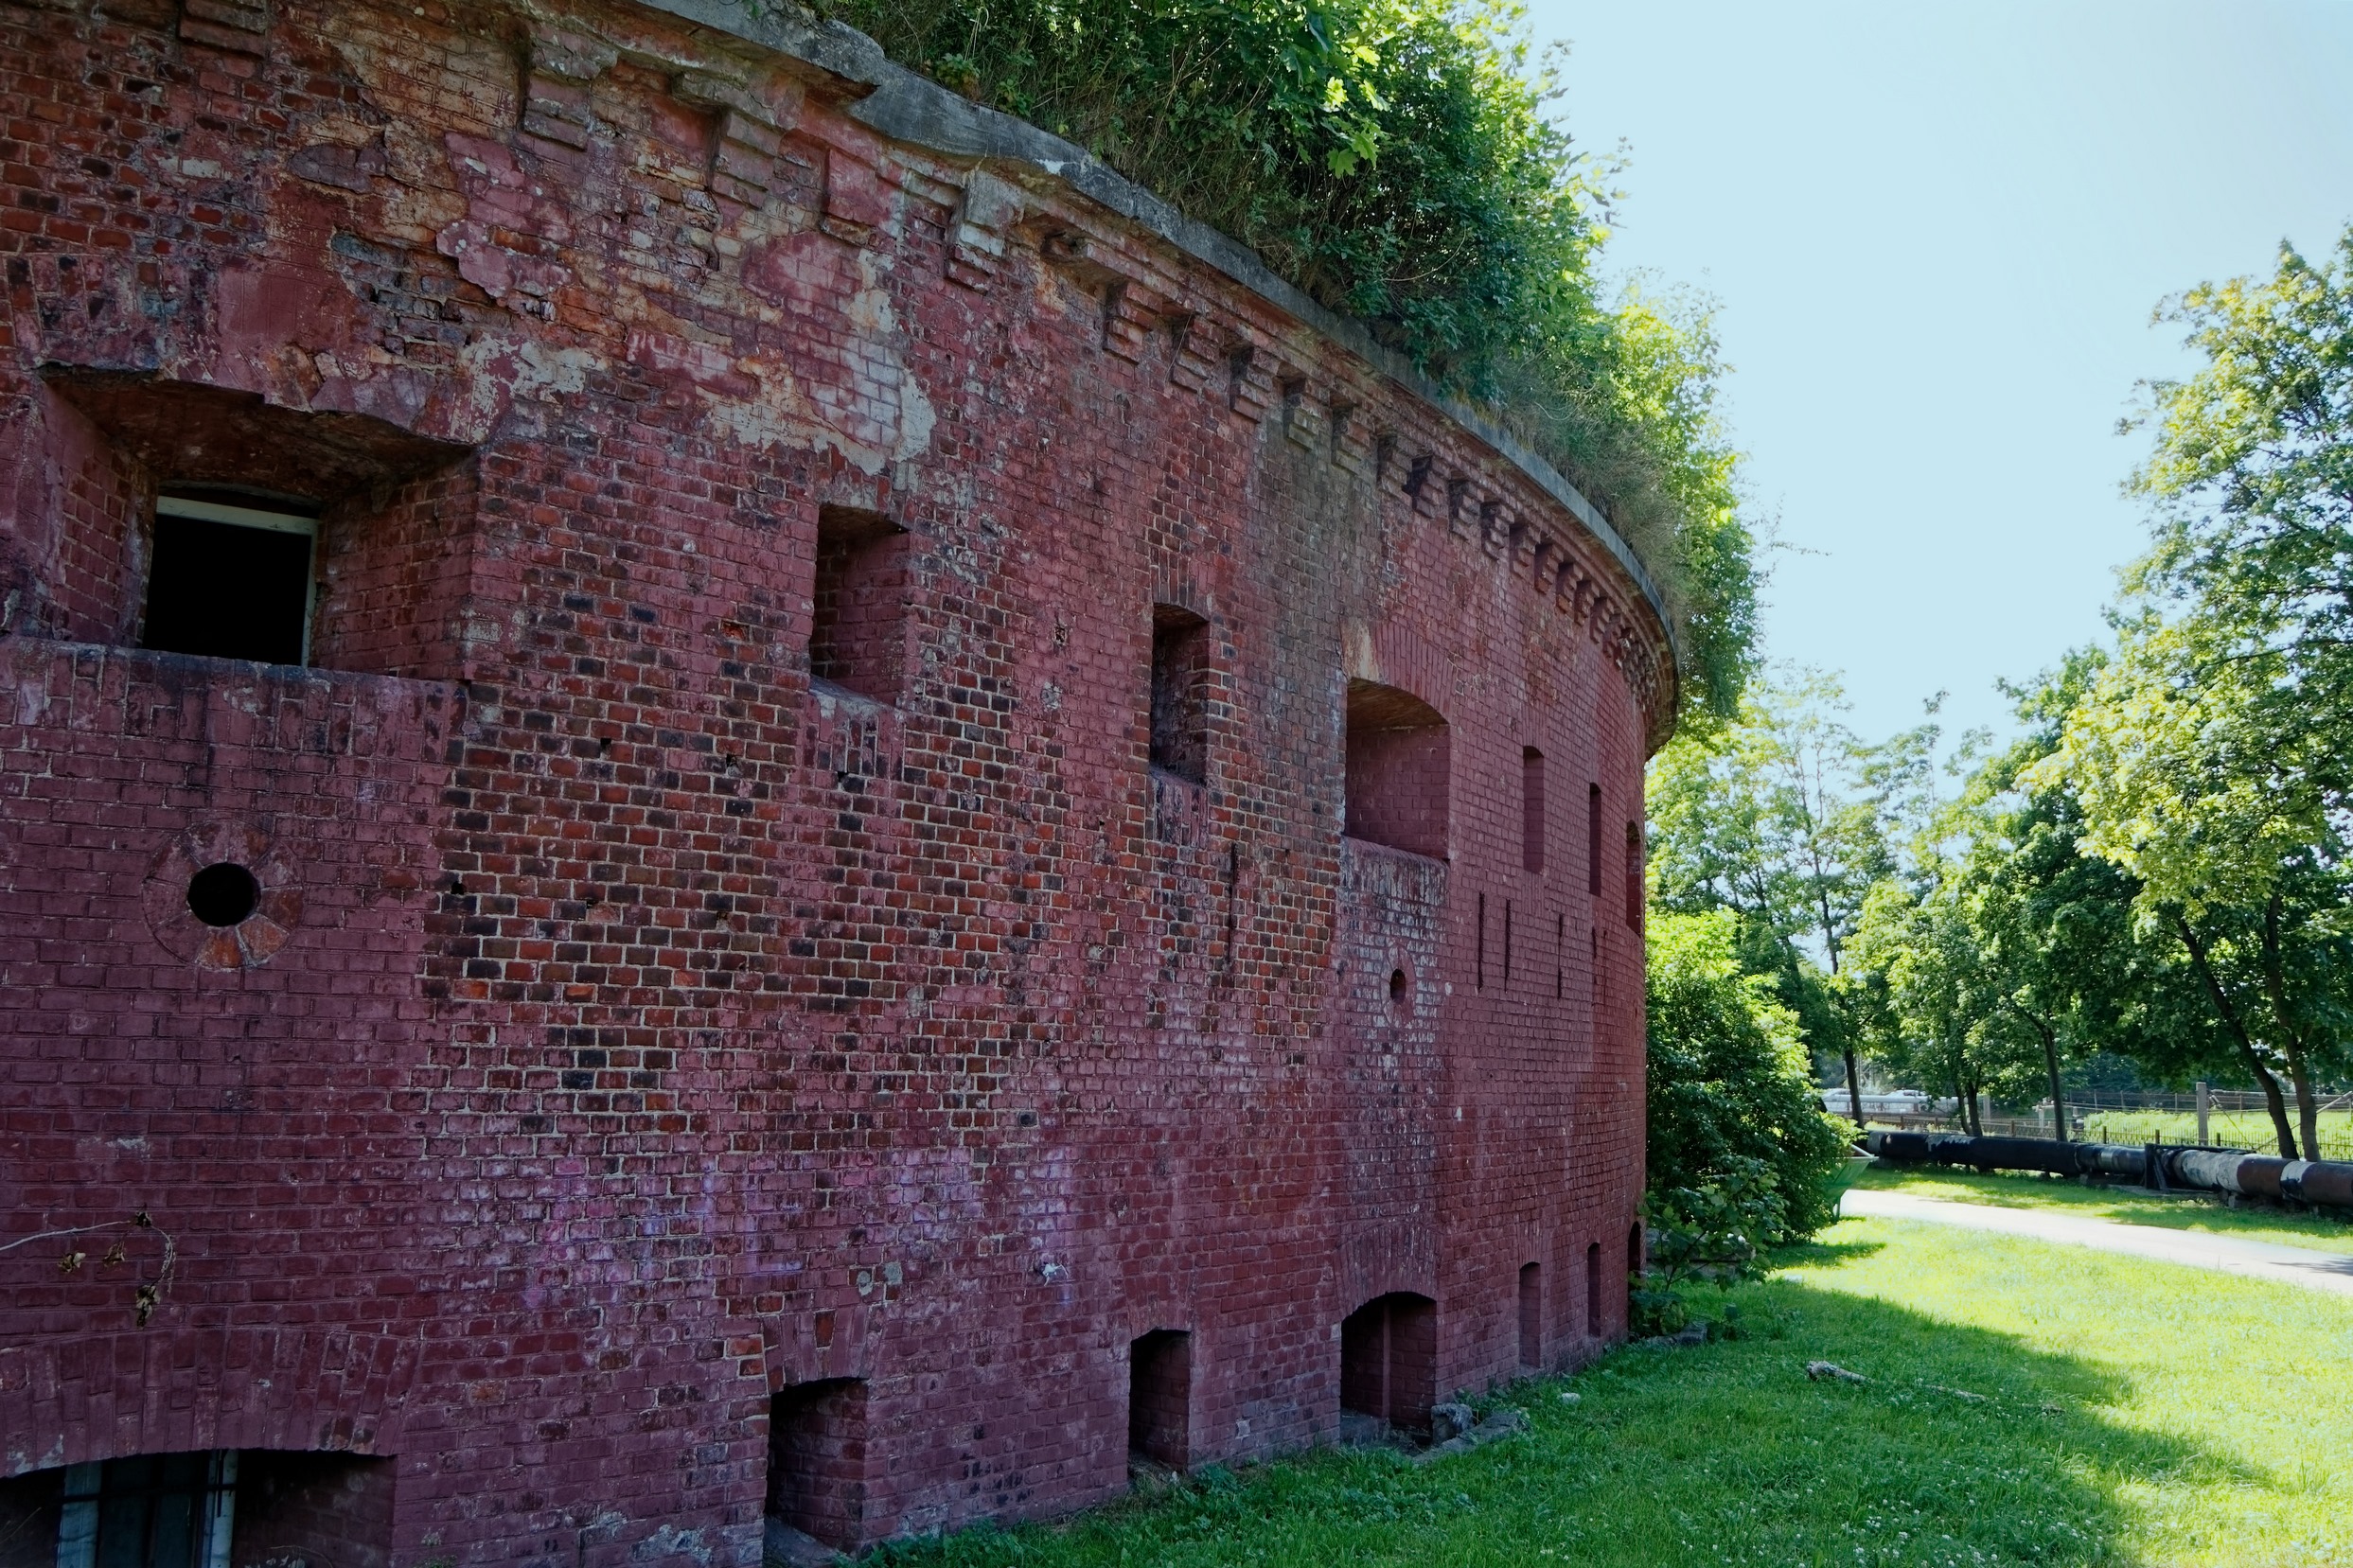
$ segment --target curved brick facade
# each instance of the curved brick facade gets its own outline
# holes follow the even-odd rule
[[[1560,482],[1391,374],[1365,345],[1102,175],[1019,154],[1044,141],[880,68],[851,35],[749,23],[714,5],[329,5],[311,0],[0,2],[0,1513],[36,1516],[0,1560],[47,1563],[90,1460],[234,1450],[237,1563],[330,1541],[335,1562],[755,1562],[770,1513],[842,1544],[1088,1504],[1125,1487],[1130,1441],[1172,1462],[1246,1459],[1335,1438],[1347,1404],[1414,1425],[1432,1397],[1573,1359],[1622,1331],[1624,1261],[1641,1173],[1640,765],[1672,720],[1672,651],[1621,548]],[[316,502],[308,668],[145,651],[162,495]],[[252,915],[221,925],[190,912],[191,875],[219,863],[247,868]]]

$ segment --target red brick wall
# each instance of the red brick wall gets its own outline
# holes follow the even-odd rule
[[[392,1461],[330,1453],[246,1451],[239,1457],[230,1559],[233,1568],[387,1568],[393,1559],[394,1480]]]
[[[266,9],[0,8],[1,549],[26,615],[0,645],[0,1208],[10,1235],[97,1226],[0,1255],[0,1449],[11,1472],[135,1452],[271,1447],[385,1458],[392,1562],[756,1561],[778,1389],[862,1379],[865,1540],[1086,1505],[1125,1486],[1129,1345],[1155,1329],[1189,1332],[1192,1455],[1230,1461],[1327,1439],[1338,1423],[1341,1319],[1390,1292],[1422,1295],[1436,1395],[1517,1373],[1519,1267],[1620,1255],[1641,1180],[1640,936],[1584,878],[1585,780],[1601,785],[1609,890],[1669,692],[1663,641],[1631,585],[1557,496],[1435,407],[1221,273],[1041,175],[1018,184],[868,130],[843,83],[797,60],[611,0],[555,25],[504,9],[282,2]],[[148,485],[267,468],[327,507],[313,671],[125,652]],[[1341,839],[1351,682],[1409,692],[1445,716],[1443,859]],[[853,700],[811,682],[822,517],[886,518],[904,661],[895,688]],[[1191,612],[1202,780],[1150,767],[1155,606]],[[204,928],[185,908],[186,877],[224,857],[255,869],[263,904],[243,926]],[[1543,870],[1530,869],[1527,748],[1547,758]]]
[[[0,439],[0,492],[9,467],[15,468],[14,527],[0,575],[0,628],[101,643],[135,642],[140,609],[135,594],[150,536],[146,520],[148,479],[133,455],[115,447],[78,410],[37,383],[25,383]]]

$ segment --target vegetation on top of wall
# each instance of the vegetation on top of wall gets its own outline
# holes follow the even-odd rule
[[[1735,503],[1735,459],[1713,406],[1722,369],[1704,307],[1631,289],[1606,298],[1596,267],[1607,232],[1607,168],[1584,158],[1546,114],[1557,90],[1549,70],[1531,59],[1517,8],[1495,0],[827,0],[821,9],[873,36],[892,57],[962,94],[1073,140],[1194,218],[1236,237],[1323,306],[1356,318],[1443,387],[1477,401],[1596,497],[1653,571],[1681,640],[1685,723],[1710,729],[1733,713],[1753,662],[1757,581],[1752,539]]]

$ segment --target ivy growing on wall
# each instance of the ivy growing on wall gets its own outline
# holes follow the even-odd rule
[[[1722,369],[1705,309],[1687,300],[1603,289],[1596,268],[1606,236],[1612,166],[1583,157],[1550,114],[1558,90],[1549,66],[1532,55],[1517,8],[1485,0],[827,0],[825,12],[872,35],[892,57],[974,99],[1055,131],[1197,219],[1237,237],[1324,306],[1355,317],[1443,386],[1480,402],[1598,499],[1658,578],[1684,646],[1684,722],[1710,729],[1733,711],[1752,663],[1756,583],[1752,538],[1735,504],[1734,458],[1713,407]]]

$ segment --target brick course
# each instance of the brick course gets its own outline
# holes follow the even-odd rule
[[[1672,655],[1653,608],[1580,502],[1306,311],[1037,167],[879,131],[854,47],[690,0],[665,6],[0,2],[0,1476],[136,1453],[237,1447],[381,1459],[301,1528],[362,1520],[359,1561],[756,1563],[771,1498],[859,1542],[1083,1506],[1125,1488],[1132,1343],[1182,1331],[1190,1457],[1235,1462],[1331,1439],[1339,1428],[1342,1319],[1382,1295],[1426,1298],[1438,1394],[1517,1375],[1524,1265],[1538,1261],[1547,1365],[1624,1332],[1616,1284],[1587,1324],[1586,1258],[1622,1259],[1642,1177],[1640,934],[1620,899],[1644,758],[1672,722]],[[173,484],[245,484],[322,504],[311,669],[241,665],[137,647],[152,497]],[[1443,717],[1389,769],[1419,793],[1386,807],[1434,856],[1348,837],[1351,692],[1381,687]],[[243,925],[208,928],[186,910],[186,877],[219,858],[253,869],[262,903]],[[1153,767],[1155,614],[1186,638]],[[770,1410],[790,1418],[807,1474],[770,1478]],[[1530,747],[1549,779],[1536,821],[1523,809]]]

